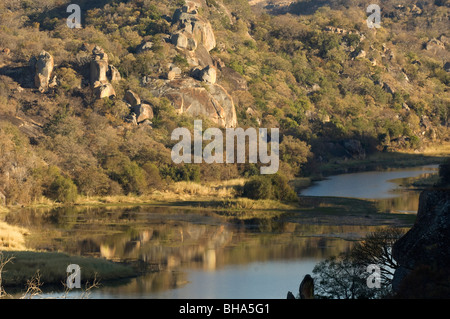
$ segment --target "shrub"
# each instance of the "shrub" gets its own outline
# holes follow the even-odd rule
[[[111,195],[111,188],[112,182],[104,172],[101,168],[90,166],[91,167],[82,168],[77,171],[75,181],[77,186],[80,193],[89,196],[100,196]]]
[[[252,199],[268,199],[272,198],[272,185],[270,179],[264,176],[254,176],[248,181],[244,184],[243,191],[243,196]]]
[[[276,199],[284,201],[294,201],[298,199],[297,195],[294,190],[288,183],[288,179],[284,176],[279,174],[276,174],[271,177],[272,187],[272,191],[274,199]]]
[[[141,195],[147,192],[148,188],[145,171],[134,161],[130,161],[127,157],[122,156],[119,160],[109,164],[109,174],[110,178],[120,184],[125,194],[130,194]]]
[[[148,187],[156,189],[160,188],[162,185],[162,181],[158,167],[154,164],[150,162],[146,162],[142,167],[146,174],[147,184],[148,182]]]
[[[82,80],[73,69],[69,68],[64,68],[64,67],[57,70],[57,75],[60,82],[60,86],[63,90],[68,91],[75,88],[81,88]]]
[[[248,181],[244,184],[242,192],[242,196],[252,199],[258,200],[259,199],[273,199],[283,201],[295,201],[298,197],[293,189],[288,183],[288,181],[286,177],[280,174],[273,174],[275,175],[254,176]]]
[[[50,185],[49,189],[47,189],[45,193],[47,197],[61,203],[72,203],[76,201],[78,193],[76,186],[71,179],[61,176],[63,175],[57,175],[53,181]]]

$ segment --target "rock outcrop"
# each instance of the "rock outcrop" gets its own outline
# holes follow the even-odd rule
[[[212,84],[215,84],[217,79],[217,71],[215,67],[210,65],[209,65],[202,69],[198,68],[195,68],[192,72],[193,77],[197,79],[198,80]]]
[[[152,106],[148,103],[141,101],[139,95],[129,89],[125,94],[124,99],[129,104],[131,115],[130,113],[131,122],[135,124],[139,124],[145,121],[153,119],[154,115]]]
[[[152,120],[154,116],[153,109],[151,105],[144,103],[142,103],[137,105],[132,108],[133,111],[136,116],[136,121],[138,124],[142,123],[147,120]]]
[[[185,6],[176,10],[172,18],[172,27],[174,30],[170,37],[170,41],[185,57],[191,67],[205,67],[213,64],[213,62],[209,52],[216,47],[216,38],[210,22],[199,14],[199,10],[200,3],[192,1],[187,1]]]
[[[92,60],[90,66],[90,81],[93,86],[97,82],[103,83],[108,82],[107,74],[109,67],[108,56],[101,47],[96,46],[92,52]]]
[[[218,84],[204,83],[197,81],[192,78],[185,78],[172,81],[167,81],[159,87],[152,90],[152,92],[155,96],[168,98],[179,113],[186,113],[192,116],[198,116],[202,115],[207,117],[217,124],[226,127],[236,127],[237,123],[237,118],[234,103],[232,98],[224,88]]]
[[[47,91],[51,85],[51,78],[54,67],[54,60],[52,56],[47,51],[42,51],[39,55],[34,62],[35,75],[34,82],[36,87],[42,93]]]
[[[93,87],[94,87],[96,96],[100,99],[107,98],[107,97],[110,98],[117,96],[116,95],[114,88],[111,83],[106,83],[96,82]]]
[[[99,99],[107,97],[115,97],[116,95],[114,88],[110,82],[117,81],[121,79],[120,72],[113,65],[109,65],[109,61],[108,56],[103,49],[96,45],[92,51],[92,59],[90,63],[90,81],[91,85],[94,89],[96,95]]]
[[[174,14],[172,20],[173,24],[177,26],[177,31],[172,34],[171,40],[173,44],[179,48],[191,51],[195,51],[200,44],[208,51],[211,51],[216,45],[216,39],[210,22],[199,16],[198,11],[197,4],[193,2],[189,2],[180,9],[177,9]]]
[[[119,71],[115,66],[111,65],[109,65],[107,73],[107,78],[112,82],[116,82],[121,80],[121,75]]]
[[[180,78],[182,73],[182,70],[178,67],[172,64],[171,63],[168,67],[169,70],[166,74],[165,78],[169,80],[172,80]]]
[[[429,51],[434,51],[436,52],[438,50],[446,50],[445,45],[441,40],[434,38],[432,39],[430,39],[425,45],[425,49]]]
[[[229,74],[219,73],[218,67],[225,68],[223,62],[214,60],[209,52],[216,46],[216,39],[210,23],[198,13],[201,2],[187,1],[185,6],[175,11],[172,20],[172,25],[175,31],[171,34],[170,41],[175,47],[177,51],[185,56],[191,71],[184,74],[180,68],[172,64],[167,66],[168,71],[162,74],[159,79],[150,80],[148,76],[143,79],[142,83],[148,87],[154,96],[168,98],[179,113],[186,113],[192,116],[203,116],[223,127],[237,127],[237,119],[235,107],[232,97],[224,86],[218,84],[219,76]],[[143,114],[148,114],[145,110],[139,110]]]
[[[151,50],[153,46],[153,42],[149,41],[148,41],[141,43],[137,48],[137,53],[140,53],[145,52]]]
[[[394,244],[392,253],[394,258],[400,265],[395,272],[392,285],[394,290],[398,293],[401,298],[407,297],[420,298],[445,297],[450,297],[450,251],[449,247],[450,239],[450,189],[446,188],[423,190],[420,196],[417,217],[414,225],[407,233]]]
[[[124,97],[126,99],[124,100],[132,106],[130,107],[134,107],[142,103],[139,96],[134,92],[130,90],[127,90]]]

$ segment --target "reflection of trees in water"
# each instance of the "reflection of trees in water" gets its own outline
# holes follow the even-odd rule
[[[129,260],[137,260],[150,265],[149,269],[178,269],[184,267],[207,269],[214,269],[229,264],[243,264],[251,262],[280,259],[323,258],[349,249],[354,243],[341,238],[343,234],[352,235],[355,239],[360,238],[373,229],[363,226],[342,226],[286,222],[279,219],[255,219],[227,221],[211,213],[203,213],[164,208],[145,207],[121,208],[97,208],[84,209],[76,208],[65,208],[50,210],[26,210],[8,215],[8,222],[29,228],[32,234],[27,243],[30,248],[37,249],[65,251],[70,254],[97,256],[117,261]]]
[[[413,213],[417,211],[419,203],[419,192],[411,191],[399,193],[398,197],[386,199],[378,200],[376,201],[376,205],[380,212],[385,212],[390,213],[409,212]]]
[[[149,292],[159,292],[182,287],[183,286],[188,283],[188,281],[186,273],[174,271],[161,271],[159,272],[155,272],[147,273],[143,275],[126,281],[126,283],[120,283],[120,290],[115,287],[106,285],[101,289],[100,293],[108,293],[112,291],[117,294],[118,293],[127,298],[134,295],[144,295]]]

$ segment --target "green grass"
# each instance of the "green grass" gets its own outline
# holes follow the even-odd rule
[[[28,280],[31,280],[38,271],[43,285],[65,283],[68,275],[66,271],[68,265],[73,264],[79,265],[81,269],[81,280],[83,284],[88,281],[92,283],[95,278],[99,282],[132,277],[136,275],[134,269],[129,266],[112,262],[104,259],[75,256],[70,256],[66,254],[57,252],[43,252],[21,251],[9,251],[2,254],[7,257],[12,256],[15,258],[11,262],[6,265],[2,274],[2,284],[4,287],[13,286],[25,286]]]

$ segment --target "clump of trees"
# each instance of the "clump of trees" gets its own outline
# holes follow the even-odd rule
[[[259,199],[271,199],[285,201],[295,201],[299,199],[293,188],[289,184],[287,178],[279,173],[271,175],[264,175],[254,176],[249,179],[244,185],[242,191],[242,196],[252,199],[258,200]]]
[[[405,231],[398,228],[390,227],[388,228],[382,228],[366,236],[363,241],[359,242],[349,251],[336,256],[331,257],[317,264],[313,270],[315,286],[315,293],[317,298],[336,299],[373,299],[386,298],[392,295],[392,280],[395,269],[399,267],[397,263],[392,257],[391,250],[394,243],[405,234]],[[370,277],[373,273],[373,269],[367,267],[370,265],[375,265],[378,271],[380,287],[369,287],[368,281],[374,284],[375,279]]]

